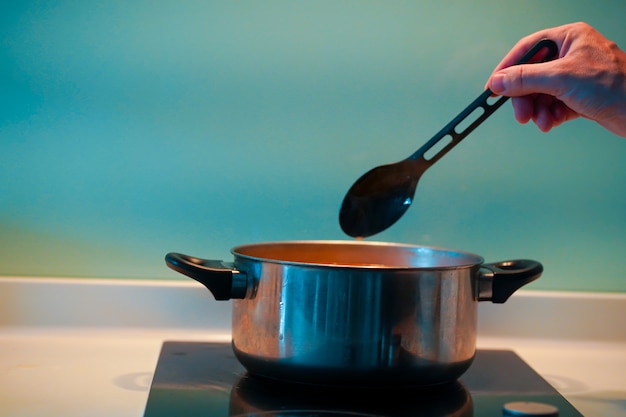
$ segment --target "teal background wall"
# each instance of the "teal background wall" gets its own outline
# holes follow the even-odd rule
[[[56,1],[0,2],[0,275],[169,279],[188,279],[166,268],[162,257],[170,251],[230,261],[230,247],[245,243],[289,239],[347,239],[338,225],[338,208],[348,188],[367,169],[409,156],[478,95],[492,69],[519,38],[538,29],[585,19],[625,48],[624,1],[424,1],[257,1]],[[577,120],[544,135],[533,125],[517,125],[508,103],[423,176],[412,207],[400,221],[373,240],[442,246],[481,254],[488,262],[523,257],[538,259],[546,266],[544,276],[527,288],[554,290],[624,291],[626,287],[626,141],[585,120]]]

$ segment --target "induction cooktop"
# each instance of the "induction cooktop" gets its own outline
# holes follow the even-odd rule
[[[468,417],[473,416],[541,416],[583,417],[574,407],[515,353],[509,350],[477,350],[475,359],[467,372],[457,381],[433,387],[414,387],[344,388],[304,385],[268,380],[248,374],[234,356],[230,343],[167,341],[162,346],[143,417],[184,416],[192,417],[289,416],[305,417],[378,416],[438,416]]]

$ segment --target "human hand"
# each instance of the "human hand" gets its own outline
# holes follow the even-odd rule
[[[626,137],[626,53],[588,24],[580,22],[542,30],[522,38],[498,64],[485,85],[496,94],[511,97],[516,119],[521,123],[526,123],[532,119],[541,131],[546,132],[566,121],[581,117],[595,121],[608,130],[622,137]],[[541,38],[549,38],[557,43],[559,50],[558,58],[549,62],[520,65],[513,65]]]

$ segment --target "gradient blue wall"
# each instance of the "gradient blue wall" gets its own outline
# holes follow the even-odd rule
[[[479,2],[281,1],[152,1],[4,1],[0,6],[0,275],[174,279],[188,279],[164,267],[163,255],[171,250],[230,261],[230,248],[243,243],[289,239],[347,239],[338,226],[338,207],[352,181],[373,166],[402,159],[419,147],[481,92],[486,78],[500,59],[519,38],[538,29],[580,20],[588,21],[625,48],[624,1]],[[423,176],[412,208],[396,225],[373,239],[448,247],[476,253],[491,261],[522,257],[538,259],[546,266],[544,276],[528,288],[558,290],[624,291],[626,287],[626,142],[587,120],[578,120],[545,135],[532,126],[515,123],[509,103]]]

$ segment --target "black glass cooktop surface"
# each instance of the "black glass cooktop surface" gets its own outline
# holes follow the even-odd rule
[[[478,350],[474,361],[467,372],[457,381],[442,386],[422,388],[336,388],[282,383],[250,376],[236,359],[229,343],[189,342],[165,341],[162,347],[143,417],[183,416],[192,417],[286,416],[309,417],[407,416],[441,417],[553,415],[557,414],[526,414],[523,410],[509,415],[503,408],[522,409],[532,406],[557,411],[559,417],[583,417],[580,413],[545,380],[511,350]]]

